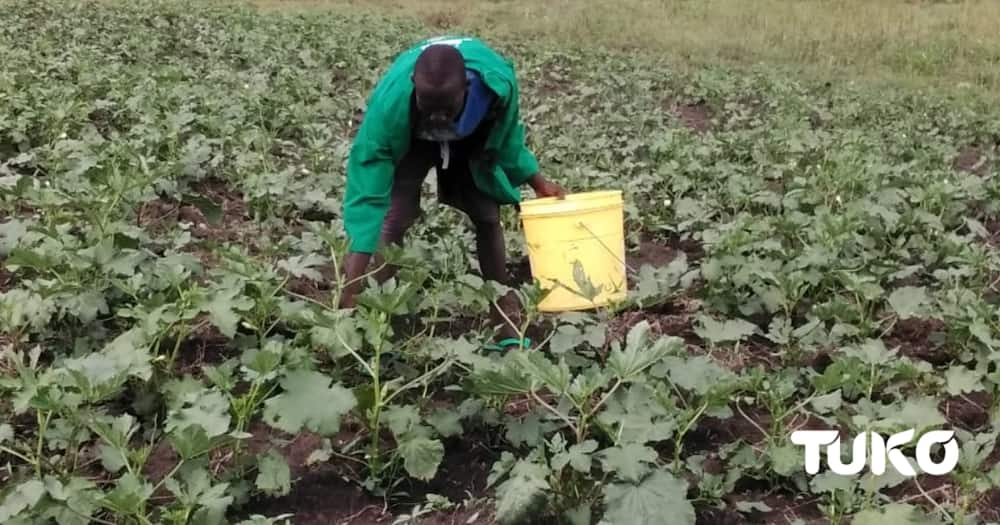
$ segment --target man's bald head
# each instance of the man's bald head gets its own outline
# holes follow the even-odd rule
[[[466,90],[465,61],[458,49],[450,45],[438,44],[428,46],[418,57],[415,64],[412,78],[417,101],[418,109],[427,116],[454,119],[461,110]]]

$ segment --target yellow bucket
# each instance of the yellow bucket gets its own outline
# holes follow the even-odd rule
[[[624,211],[622,191],[595,191],[568,195],[564,199],[548,198],[529,200],[521,203],[520,211],[532,274],[549,293],[539,305],[539,310],[546,312],[579,311],[601,307],[625,299],[627,292],[627,280],[625,260]],[[580,286],[581,279],[588,284]]]

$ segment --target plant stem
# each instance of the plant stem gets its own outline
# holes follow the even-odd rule
[[[36,448],[36,461],[35,463],[37,479],[42,479],[42,457],[44,441],[44,437],[52,412],[48,411],[43,418],[41,412],[36,412],[36,417],[39,427]]]
[[[162,478],[154,487],[152,491],[154,493],[161,487],[163,483],[172,478],[173,475],[183,466],[185,462],[184,460],[180,460],[171,470],[167,475]]]
[[[707,408],[709,405],[706,401],[688,421],[684,428],[679,432],[676,440],[677,444],[675,448],[674,461],[674,472],[678,472],[680,461],[680,456],[683,448],[681,443],[685,435],[698,420]]]
[[[440,372],[447,368],[449,368],[452,363],[450,358],[443,360],[443,362],[433,369],[412,380],[394,391],[383,400],[384,404],[389,404],[397,395],[410,389],[426,379],[436,377]]]
[[[612,388],[608,390],[605,394],[586,415],[585,418],[589,420],[592,415],[604,405],[607,401],[617,390],[623,383],[622,379],[618,378]]]
[[[37,463],[26,456],[12,449],[6,447],[0,446],[0,452],[2,452],[20,459],[26,463],[36,465],[37,469]]]
[[[581,439],[581,434],[577,426],[566,416],[550,405],[540,397],[534,389],[530,389],[530,394],[533,399],[556,416],[563,421],[573,430],[578,442],[582,441]]]

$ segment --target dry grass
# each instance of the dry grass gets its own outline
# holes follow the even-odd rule
[[[687,66],[710,63],[749,64],[764,63],[796,68],[819,75],[960,87],[971,86],[988,90],[1000,88],[1000,5],[996,0],[952,1],[880,0],[492,0],[247,0],[267,9],[367,9],[401,16],[418,17],[436,30],[464,30],[484,34],[522,38],[538,38],[551,43],[577,47],[602,46],[614,49],[657,54]]]

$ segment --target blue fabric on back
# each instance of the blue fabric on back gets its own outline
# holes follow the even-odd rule
[[[472,134],[487,114],[496,96],[482,81],[478,73],[470,69],[466,69],[466,76],[469,83],[465,105],[461,114],[455,122],[454,129],[459,138],[465,138]]]

